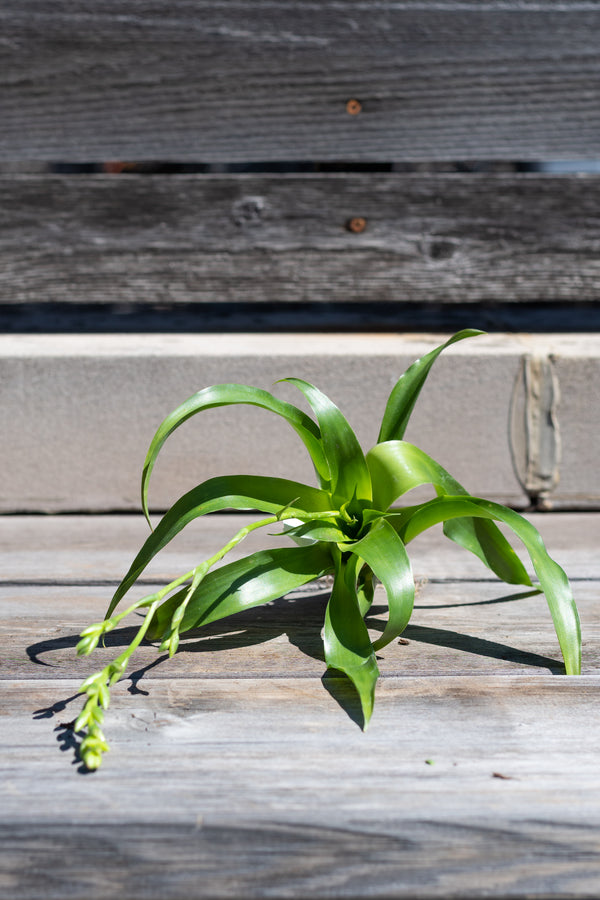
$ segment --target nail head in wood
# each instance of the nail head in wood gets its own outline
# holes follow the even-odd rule
[[[362,105],[358,99],[352,98],[346,104],[346,110],[348,114],[353,115],[358,115],[362,110]]]
[[[362,233],[366,229],[367,225],[367,220],[363,217],[353,217],[347,221],[346,227],[350,231],[354,233]]]

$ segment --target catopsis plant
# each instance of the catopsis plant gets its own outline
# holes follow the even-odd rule
[[[581,639],[578,615],[566,574],[548,554],[536,528],[518,513],[494,502],[472,496],[436,461],[403,438],[409,419],[433,363],[446,347],[482,332],[464,329],[411,365],[395,384],[385,408],[377,442],[365,455],[343,413],[316,387],[300,378],[281,379],[296,387],[307,400],[314,416],[262,389],[238,384],[223,384],[205,388],[192,396],[162,422],[150,445],[142,473],[142,507],[149,523],[148,486],[155,461],[166,439],[189,418],[207,409],[245,403],[271,411],[288,422],[308,450],[316,475],[316,486],[281,478],[252,475],[221,476],[209,479],[177,499],[149,535],[112,598],[104,620],[83,630],[76,652],[87,657],[109,631],[136,610],[146,610],[142,624],[126,649],[104,668],[84,681],[80,689],[87,699],[73,729],[84,734],[79,751],[86,768],[97,769],[108,746],[102,728],[112,686],[124,675],[131,656],[143,640],[157,641],[159,652],[176,653],[182,633],[267,602],[328,574],[334,579],[325,614],[323,637],[326,665],[348,676],[359,694],[365,728],[372,714],[378,673],[376,652],[400,636],[411,618],[415,587],[406,545],[424,530],[443,522],[444,535],[475,555],[501,579],[510,584],[533,585],[523,564],[495,522],[505,523],[524,544],[549,607],[568,675],[581,672]],[[266,515],[240,529],[227,544],[161,589],[117,612],[118,606],[154,556],[194,518],[222,510],[260,511]],[[290,547],[263,550],[214,568],[221,559],[253,530],[280,526],[293,541]],[[389,614],[382,634],[373,642],[364,620],[373,600],[376,579],[384,586]],[[407,492],[420,485],[432,485],[432,499],[415,505],[399,505]]]

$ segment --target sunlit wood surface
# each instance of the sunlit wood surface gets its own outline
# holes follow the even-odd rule
[[[326,583],[188,636],[170,662],[149,645],[141,648],[127,677],[114,690],[105,728],[112,748],[98,773],[82,773],[71,723],[79,711],[78,684],[132,634],[130,627],[114,632],[95,660],[77,660],[73,651],[79,630],[101,617],[114,585],[129,563],[147,527],[139,517],[6,517],[0,520],[1,556],[0,727],[0,898],[172,898],[553,897],[595,898],[600,885],[600,825],[598,627],[600,620],[600,514],[533,515],[551,551],[570,574],[581,614],[584,638],[584,676],[565,677],[545,598],[492,580],[478,562],[433,533],[414,542],[413,560],[419,587],[414,617],[403,639],[380,653],[381,679],[374,716],[366,734],[360,730],[357,702],[341,680],[325,675],[320,640]],[[177,575],[226,539],[240,525],[238,516],[219,516],[198,524],[152,567],[147,583]],[[385,595],[378,594],[371,623],[376,635]],[[258,546],[256,533],[239,552]]]

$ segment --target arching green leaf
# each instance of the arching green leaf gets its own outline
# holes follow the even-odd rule
[[[340,549],[349,550],[363,560],[382,583],[386,591],[389,608],[389,618],[383,633],[372,645],[375,650],[381,649],[402,633],[408,623],[413,610],[415,589],[411,565],[404,544],[394,529],[385,519],[380,519],[363,538],[355,542],[341,545]]]
[[[333,543],[347,541],[348,537],[334,522],[317,519],[312,521],[302,523],[291,528],[287,527],[284,530],[284,534],[292,539],[308,539]]]
[[[306,397],[316,416],[322,438],[322,445],[331,476],[331,492],[334,498],[341,503],[350,501],[354,498],[360,501],[370,501],[372,496],[370,476],[362,449],[354,432],[340,410],[325,394],[304,380],[296,378],[287,378],[282,380],[295,385]]]
[[[319,427],[308,415],[293,405],[277,398],[268,392],[258,388],[236,384],[222,384],[206,388],[196,393],[173,411],[161,424],[153,437],[147,454],[142,473],[141,492],[142,508],[149,521],[147,496],[149,480],[157,457],[164,443],[174,430],[191,417],[204,410],[233,405],[251,405],[269,410],[282,417],[292,426],[304,443],[309,453],[319,479],[320,486],[326,489],[329,483],[330,474],[323,452]]]
[[[348,567],[338,559],[333,587],[325,615],[324,638],[325,658],[328,666],[344,673],[353,683],[359,695],[365,729],[371,717],[374,703],[375,687],[379,673],[375,656],[366,626],[360,612],[354,575],[354,566]]]
[[[148,537],[116,591],[107,612],[107,617],[111,615],[116,606],[157,553],[167,544],[191,521],[200,516],[225,509],[254,510],[277,514],[285,507],[289,517],[297,517],[306,512],[324,512],[330,508],[331,500],[325,491],[290,480],[261,476],[237,475],[213,478],[196,487],[184,495],[168,510]]]
[[[581,635],[579,617],[567,577],[562,569],[548,554],[540,535],[533,525],[517,513],[491,501],[470,497],[445,497],[438,498],[421,505],[388,517],[388,521],[395,527],[406,544],[417,535],[433,525],[453,518],[466,516],[493,519],[506,523],[526,547],[548,603],[564,660],[567,674],[579,674],[581,670]]]
[[[431,484],[438,495],[468,495],[467,491],[438,463],[417,447],[405,441],[389,441],[377,445],[370,450],[366,457],[372,479],[374,506],[379,509],[387,509],[398,498],[412,489],[425,484]],[[522,563],[511,545],[493,522],[488,520],[478,520],[467,517],[444,523],[444,532],[448,538],[473,553],[501,579],[510,584],[532,584]]]
[[[414,407],[431,368],[437,358],[447,347],[464,339],[485,333],[474,329],[465,329],[457,333],[443,344],[414,362],[398,380],[391,393],[386,406],[379,435],[378,442],[402,439]]]
[[[181,632],[210,623],[250,608],[268,603],[305,584],[333,571],[334,563],[329,549],[323,544],[316,544],[309,547],[277,548],[258,552],[209,572],[193,592],[187,605],[180,627]],[[185,587],[165,601],[156,614],[149,633],[150,639],[159,639],[169,625],[172,614],[187,592]]]

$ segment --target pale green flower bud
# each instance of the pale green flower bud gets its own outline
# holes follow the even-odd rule
[[[91,716],[91,712],[87,704],[86,704],[76,720],[73,726],[74,732],[79,732],[85,729],[89,722]]]
[[[79,692],[87,692],[93,685],[97,685],[103,678],[103,672],[97,672],[87,677],[79,688]]]
[[[101,752],[91,750],[84,752],[80,751],[80,755],[86,768],[93,771],[100,767],[102,760]]]
[[[82,638],[76,646],[76,651],[78,656],[87,656],[96,648],[99,642],[100,634],[93,634]]]
[[[104,709],[108,708],[110,701],[110,694],[107,685],[103,683],[104,684],[99,685],[98,696],[99,702]]]

